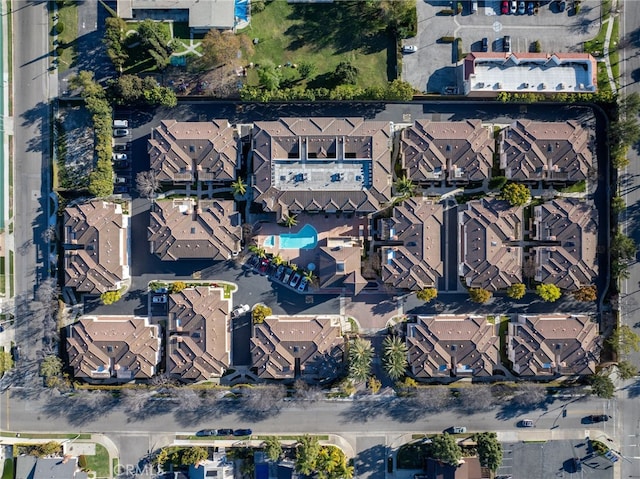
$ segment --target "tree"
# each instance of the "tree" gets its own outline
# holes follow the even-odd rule
[[[614,142],[623,145],[632,145],[636,143],[640,140],[640,126],[634,117],[628,117],[628,118],[619,120],[619,121],[611,125],[611,135]]]
[[[386,89],[384,93],[384,99],[392,101],[408,101],[412,100],[414,95],[415,91],[412,85],[407,82],[397,79],[388,83]],[[401,1],[396,3],[402,3]]]
[[[416,293],[416,298],[427,303],[436,298],[438,294],[438,293],[437,289],[433,288],[424,288]]]
[[[494,407],[495,399],[491,387],[487,385],[480,384],[467,387],[462,387],[458,390],[456,400],[458,404],[458,408],[468,413],[489,411]]]
[[[120,399],[122,404],[125,409],[130,415],[135,416],[144,411],[146,411],[153,396],[153,392],[149,390],[134,388],[130,388],[121,390]]]
[[[524,297],[526,293],[526,288],[524,284],[520,283],[514,283],[507,288],[507,296],[511,298],[516,300],[520,299]]]
[[[341,85],[346,84],[351,85],[355,85],[357,81],[359,70],[348,61],[343,61],[338,64],[334,72],[333,77],[336,84]]]
[[[56,278],[50,277],[43,281],[39,284],[36,291],[36,295],[37,301],[47,304],[58,298],[59,290]]]
[[[637,92],[633,92],[623,97],[620,106],[621,113],[625,116],[636,116],[640,111],[640,96]]]
[[[202,399],[200,395],[195,391],[188,387],[184,386],[182,387],[172,388],[172,396],[174,400],[178,406],[182,411],[197,411],[202,405]]]
[[[489,184],[488,182],[489,189],[494,190],[500,190],[505,186],[507,182],[507,178],[503,176],[496,176],[489,179]]]
[[[306,79],[311,77],[314,76],[317,70],[315,64],[309,62],[303,61],[298,66],[298,71],[300,75],[301,78]]]
[[[539,284],[536,288],[536,292],[543,301],[550,302],[555,302],[560,298],[562,294],[560,289],[556,285],[552,284]]]
[[[628,354],[632,351],[636,352],[640,351],[640,336],[636,333],[627,325],[619,325],[608,339],[607,342],[616,353]]]
[[[254,324],[258,324],[264,322],[264,319],[272,314],[272,309],[268,306],[261,304],[257,304],[254,308],[252,312],[252,319]]]
[[[124,44],[127,27],[126,23],[121,17],[108,17],[105,21],[105,29],[104,42],[107,48],[107,54],[114,66],[118,71],[122,71],[122,68],[128,59],[129,58],[127,50]]]
[[[243,393],[243,404],[246,410],[258,415],[261,415],[269,411],[274,412],[278,410],[281,403],[286,396],[286,390],[284,386],[280,384],[274,385],[258,386],[251,388],[246,388]]]
[[[155,170],[151,170],[147,171],[143,171],[136,174],[136,188],[142,197],[150,198],[154,197],[156,192],[160,191],[161,187],[160,182],[157,177]]]
[[[59,443],[54,441],[50,441],[45,443],[36,445],[31,449],[31,453],[37,457],[44,457],[52,455],[59,455],[62,451],[62,445]]]
[[[457,466],[462,457],[462,450],[458,445],[454,436],[445,433],[440,435],[435,436],[431,445],[431,454],[433,458],[442,462],[453,466]]]
[[[361,338],[355,338],[350,344],[348,356],[348,365],[349,377],[356,382],[362,382],[366,381],[370,374],[373,355],[373,348],[370,342]]]
[[[277,266],[283,265],[285,262],[285,260],[279,255],[274,255],[271,259],[272,263]]]
[[[626,203],[623,197],[619,196],[614,196],[611,200],[611,205],[612,211],[616,214],[618,214],[623,211],[626,207]]]
[[[614,397],[615,391],[615,387],[611,379],[607,375],[601,374],[596,374],[591,376],[589,381],[591,385],[592,393],[600,397],[609,399]]]
[[[196,446],[194,447],[190,447],[184,448],[182,452],[180,461],[182,466],[196,465],[203,461],[207,459],[208,455],[207,449],[202,447]]]
[[[202,56],[199,60],[204,68],[211,68],[230,63],[237,59],[238,53],[240,49],[240,38],[232,32],[222,31],[216,29],[212,29],[206,34],[201,43],[202,51]]]
[[[405,197],[410,197],[415,193],[416,187],[411,179],[405,176],[403,176],[396,181],[395,186],[398,195]]]
[[[540,53],[542,50],[541,44],[539,40],[537,40],[533,42],[533,51],[537,53]]]
[[[267,60],[260,65],[257,69],[257,73],[260,84],[267,90],[271,91],[276,90],[279,88],[282,78],[282,74],[281,69],[276,68],[272,61]]]
[[[408,351],[406,344],[399,336],[388,336],[383,342],[384,353],[383,354],[383,366],[386,373],[391,380],[396,380],[405,375],[406,370],[408,363],[407,355]]]
[[[475,436],[480,464],[485,467],[487,467],[494,472],[500,467],[503,457],[503,450],[495,432],[487,432],[476,434]]]
[[[347,465],[347,460],[343,451],[335,446],[330,445],[326,446],[322,446],[316,459],[316,467],[318,479],[351,479],[353,476],[353,467]]]
[[[617,279],[629,279],[630,275],[629,266],[626,262],[624,262],[617,260],[613,260],[611,264],[611,272],[613,277]]]
[[[262,259],[266,258],[266,250],[263,248],[256,245],[250,245],[248,248],[250,252],[251,252],[257,256],[258,258]]]
[[[122,291],[121,290],[117,290],[115,291],[108,291],[104,292],[100,295],[100,299],[103,304],[105,305],[109,305],[113,304],[121,299],[122,295]]]
[[[526,185],[520,183],[516,183],[510,182],[505,185],[502,189],[501,193],[503,198],[508,201],[511,206],[522,206],[526,204],[530,201],[531,197],[529,189]]]
[[[629,261],[635,258],[637,251],[637,246],[634,240],[620,232],[617,232],[614,236],[611,243],[611,256],[624,261]]]
[[[185,282],[181,281],[175,281],[169,284],[169,291],[171,294],[175,294],[180,292],[186,288],[187,288],[187,284]]]
[[[621,379],[626,380],[630,379],[638,375],[638,370],[631,362],[624,360],[618,362],[617,366],[618,370],[618,374]]]
[[[241,177],[239,176],[236,181],[232,182],[231,185],[232,190],[234,195],[237,196],[243,196],[246,194],[247,190],[247,184],[243,181]]]
[[[471,301],[482,304],[487,302],[492,297],[492,293],[486,289],[480,288],[469,288],[469,293]]]
[[[146,103],[152,106],[158,105],[172,108],[177,105],[177,96],[171,88],[158,85],[152,88],[143,90],[143,97]]]
[[[519,407],[528,408],[538,404],[544,401],[546,397],[546,390],[544,387],[531,383],[520,383],[516,389],[512,401],[513,404]]]
[[[269,436],[264,440],[263,445],[267,458],[272,461],[277,461],[281,456],[283,451],[281,443],[277,436]]]
[[[595,286],[591,285],[589,286],[583,286],[577,290],[573,292],[573,296],[576,301],[587,302],[597,301],[597,290]]]
[[[292,228],[292,227],[297,225],[297,223],[298,223],[295,215],[286,215],[284,218],[284,223],[286,227]]]
[[[41,363],[40,368],[40,375],[46,378],[57,376],[61,375],[63,365],[62,360],[58,357],[53,355],[49,355],[44,358]]]
[[[382,385],[381,381],[379,380],[374,376],[370,376],[367,382],[367,385],[372,394],[377,394],[379,391]]]
[[[296,470],[304,475],[310,475],[316,471],[316,464],[321,447],[318,439],[316,436],[304,435],[298,439],[298,443],[296,447]]]

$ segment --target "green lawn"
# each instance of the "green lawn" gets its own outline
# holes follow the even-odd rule
[[[371,19],[364,18],[357,4],[353,2],[342,2],[315,4],[290,4],[284,1],[268,2],[263,12],[253,14],[250,26],[240,32],[252,39],[259,40],[254,53],[248,60],[258,65],[266,60],[272,61],[275,65],[298,64],[304,61],[313,64],[317,71],[316,79],[308,84],[312,87],[329,87],[330,74],[341,61],[349,61],[359,69],[358,86],[363,87],[387,85],[387,49],[396,47],[385,31],[371,32]],[[287,68],[283,70],[285,81],[295,82],[298,76],[294,69]],[[251,70],[248,79],[249,84],[256,85],[257,79]]]
[[[154,71],[156,70],[156,65],[154,61],[147,52],[147,49],[138,43],[137,45],[127,49],[129,56],[129,58],[123,69],[124,73],[133,74]],[[162,22],[160,27],[164,32],[168,38],[171,38],[171,28],[168,22]],[[127,32],[137,31],[139,26],[139,22],[127,22]]]
[[[96,455],[86,455],[87,465],[89,469],[96,472],[96,478],[107,478],[111,477],[110,471],[111,465],[108,452],[105,447],[100,444],[95,444],[96,450]]]
[[[2,479],[13,479],[14,477],[14,464],[13,459],[8,458],[4,460],[4,466],[3,470]]]
[[[586,191],[586,182],[583,180],[571,185],[566,187],[562,189],[561,190],[562,193],[582,193]]]
[[[616,16],[614,19],[611,38],[610,37],[609,52],[609,59],[612,71],[612,75],[617,85],[619,81],[619,65],[620,57],[617,45],[619,41],[619,17]]]
[[[74,3],[70,3],[57,10],[59,16],[58,21],[64,25],[64,29],[58,36],[59,45],[62,51],[59,57],[59,63],[58,67],[59,73],[66,71],[75,59],[77,55],[73,46],[77,38],[78,26],[78,20],[77,5]],[[53,9],[50,9],[50,24],[53,28]],[[53,50],[53,35],[49,36],[50,49]]]

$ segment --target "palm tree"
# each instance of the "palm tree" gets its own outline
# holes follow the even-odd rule
[[[286,227],[292,228],[292,227],[297,225],[298,221],[297,223],[296,215],[290,216],[291,215],[286,215],[284,219],[284,223]]]
[[[371,364],[373,357],[373,348],[370,342],[361,338],[357,338],[350,344],[349,355],[349,375],[354,381],[359,382],[366,381],[371,371]]]
[[[244,196],[246,194],[247,190],[247,184],[243,182],[242,178],[238,177],[236,181],[231,184],[231,187],[234,195],[240,196]]]
[[[256,245],[250,245],[248,248],[250,252],[254,253],[257,256],[261,259],[267,258],[266,257],[266,253],[265,249]]]
[[[273,255],[272,261],[274,265],[279,266],[285,263],[285,260],[279,255],[275,255],[274,257]]]
[[[308,270],[304,272],[303,277],[308,281],[310,285],[314,285],[314,287],[317,283],[318,278],[317,275],[315,275],[313,271]]]
[[[294,273],[299,269],[297,265],[294,263],[290,263],[289,266]]]
[[[396,180],[395,186],[396,190],[399,195],[404,197],[408,197],[412,196],[415,192],[416,187],[413,183],[411,179],[404,176]]]
[[[387,374],[392,380],[396,380],[405,375],[405,372],[408,364],[407,355],[408,350],[404,342],[399,336],[388,336],[383,343],[384,351],[383,362],[384,368]]]

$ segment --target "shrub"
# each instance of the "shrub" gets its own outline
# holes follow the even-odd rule
[[[252,314],[252,318],[255,325],[263,322],[266,317],[272,315],[272,309],[265,305],[259,304],[254,307]]]
[[[121,299],[122,294],[123,293],[119,290],[115,291],[107,291],[101,294],[100,296],[101,302],[105,305],[109,305],[113,304]]]
[[[537,40],[533,42],[533,50],[535,53],[539,53],[542,52],[541,44],[539,40]]]
[[[185,283],[181,281],[174,281],[176,282],[171,283],[169,287],[169,291],[173,294],[181,292],[183,290],[187,287],[186,283]]]
[[[56,34],[59,35],[63,33],[64,31],[64,23],[58,21],[55,27]]]
[[[442,43],[452,43],[455,41],[455,37],[451,36],[442,36],[444,37],[440,37],[439,41]]]
[[[263,0],[252,0],[250,6],[251,4],[251,13],[257,13],[262,12],[265,8],[265,1]]]

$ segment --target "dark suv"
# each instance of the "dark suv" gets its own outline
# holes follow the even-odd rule
[[[590,422],[594,423],[605,422],[609,420],[609,416],[604,414],[600,414],[598,415],[590,415],[589,418]]]

